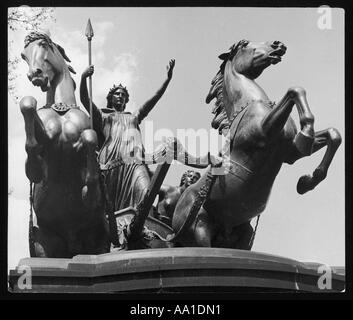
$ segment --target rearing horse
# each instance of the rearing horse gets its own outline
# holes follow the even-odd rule
[[[44,257],[71,257],[77,254],[97,254],[109,252],[110,246],[108,226],[104,212],[104,196],[99,178],[99,169],[95,153],[97,146],[97,137],[95,131],[89,129],[89,117],[77,106],[74,93],[75,89],[75,84],[70,74],[73,70],[65,61],[70,61],[66,55],[64,49],[52,41],[47,34],[39,32],[32,32],[25,37],[25,46],[21,56],[27,62],[29,69],[27,76],[34,86],[39,86],[46,95],[46,105],[37,110],[37,101],[31,96],[24,97],[19,104],[25,123],[27,160],[26,165],[26,174],[31,183],[34,183],[33,196],[33,207],[36,214],[38,228],[34,228],[30,241],[31,256]]]
[[[230,248],[251,249],[251,239],[248,227],[252,230],[249,221],[263,212],[266,206],[273,183],[283,163],[292,164],[299,159],[310,155],[323,147],[327,146],[323,159],[312,175],[301,176],[297,185],[297,192],[302,194],[312,189],[325,178],[329,167],[341,140],[340,133],[336,129],[331,128],[317,132],[314,131],[314,117],[308,106],[305,89],[293,86],[275,106],[264,91],[255,81],[268,66],[279,63],[286,50],[286,46],[279,41],[259,43],[242,40],[231,47],[229,51],[218,56],[223,61],[217,74],[213,79],[210,91],[206,99],[206,104],[216,98],[212,126],[224,134],[228,134],[228,144],[223,153],[224,162],[229,164],[225,175],[213,176],[213,184],[202,207],[193,205],[199,196],[199,191],[210,178],[210,171],[204,174],[199,181],[184,192],[176,207],[172,225],[177,234],[172,240],[186,246],[226,247]],[[301,129],[298,133],[294,121],[289,117],[294,106],[298,109]]]

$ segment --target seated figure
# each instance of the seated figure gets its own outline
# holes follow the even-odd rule
[[[176,186],[162,185],[158,195],[159,196],[158,201],[157,207],[155,209],[154,216],[158,219],[170,226],[171,226],[174,211],[177,203],[182,193],[191,185],[197,182],[201,175],[199,172],[192,170],[187,170],[181,177],[180,185]]]

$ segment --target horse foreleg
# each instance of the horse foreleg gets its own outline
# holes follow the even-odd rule
[[[246,222],[233,228],[230,237],[230,248],[236,249],[247,250],[251,250],[253,244],[252,243],[252,239],[254,235],[254,230],[250,223],[251,222]]]
[[[305,175],[300,178],[297,185],[297,191],[299,194],[303,194],[310,190],[314,189],[320,182],[326,178],[328,169],[331,163],[336,152],[342,141],[341,136],[337,129],[333,128],[331,128],[324,130],[320,131],[315,134],[315,139],[313,147],[313,152],[315,152],[326,146],[327,148],[323,158],[320,164],[314,171],[312,175]]]
[[[85,178],[85,184],[82,190],[82,198],[84,203],[86,207],[90,209],[94,209],[101,203],[102,197],[99,181],[99,176],[100,172],[99,165],[97,160],[96,153],[98,142],[97,136],[95,131],[90,129],[85,129],[81,134],[81,139],[87,160]]]
[[[43,226],[38,227],[40,228],[34,227],[34,256],[31,257],[52,258],[60,258],[69,257],[68,254],[67,246],[63,238],[61,237],[53,231]]]
[[[299,115],[301,129],[294,138],[294,143],[299,152],[304,156],[309,156],[312,152],[312,148],[314,141],[314,117],[309,108],[306,97],[306,93],[304,89],[299,87],[294,87],[289,89],[285,96],[280,101],[264,118],[262,122],[262,131],[266,138],[271,139],[279,135],[287,121],[294,105],[296,105]]]
[[[27,177],[31,182],[38,183],[43,179],[44,173],[43,161],[40,155],[40,150],[41,146],[38,142],[36,136],[36,131],[43,137],[47,136],[46,135],[43,123],[41,121],[36,111],[37,103],[36,99],[30,96],[28,96],[21,99],[20,104],[20,109],[22,114],[24,118],[25,125],[26,141],[25,146],[26,152],[28,156],[25,167]]]

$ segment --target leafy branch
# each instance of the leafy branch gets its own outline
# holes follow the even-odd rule
[[[38,30],[42,28],[45,23],[55,21],[54,14],[54,8],[44,7],[34,7],[23,6],[17,7],[9,8],[8,13],[8,18],[9,38],[11,39],[11,33],[14,33],[18,30]],[[8,91],[15,101],[18,102],[19,98],[17,93],[15,80],[18,78],[18,71],[17,71],[20,60],[18,54],[14,54],[12,49],[14,40],[10,40],[8,44]]]

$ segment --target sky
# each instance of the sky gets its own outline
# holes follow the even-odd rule
[[[78,86],[81,74],[88,64],[88,50],[85,32],[87,22],[90,17],[94,31],[92,43],[92,60],[96,70],[93,79],[93,99],[97,106],[105,108],[107,91],[115,84],[121,83],[128,87],[130,98],[127,109],[133,111],[152,96],[166,78],[166,66],[171,58],[176,60],[173,78],[165,94],[148,116],[148,128],[141,124],[143,137],[153,126],[153,132],[165,128],[176,134],[178,129],[211,130],[212,106],[205,103],[211,80],[219,69],[220,61],[217,57],[234,43],[242,39],[257,41],[281,40],[288,48],[282,62],[265,70],[257,82],[272,100],[279,101],[291,86],[298,85],[306,89],[308,102],[315,117],[315,129],[320,130],[330,127],[336,127],[344,138],[344,10],[332,9],[332,24],[330,29],[319,29],[318,24],[321,14],[317,8],[101,8],[58,8],[54,9],[55,19],[44,26],[50,30],[52,40],[63,47],[77,73],[73,77]],[[261,216],[254,244],[253,251],[283,256],[305,262],[316,262],[332,265],[345,265],[345,224],[344,145],[343,141],[328,172],[327,178],[312,191],[300,196],[296,191],[296,185],[300,175],[312,173],[323,157],[325,149],[298,161],[293,165],[284,164],[275,181],[267,207]],[[21,258],[28,257],[29,182],[25,175],[24,165],[26,157],[25,150],[24,122],[17,102],[9,95],[8,116],[8,177],[10,194],[8,212],[8,269],[14,268]],[[17,71],[19,75],[16,81],[17,94],[21,97],[31,95],[37,99],[39,107],[45,104],[45,94],[31,84],[26,77],[27,65],[21,60]],[[12,54],[20,56],[26,31],[20,30],[13,32],[9,30],[9,41],[13,41],[10,48]],[[164,183],[178,185],[182,173],[188,168],[183,165],[174,164],[169,171]],[[297,112],[293,109],[292,115],[299,127]],[[76,98],[79,104],[79,94],[77,89]]]

